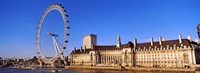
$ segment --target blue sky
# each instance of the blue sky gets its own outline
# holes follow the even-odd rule
[[[198,23],[200,23],[200,0],[50,0],[1,0],[0,3],[0,32],[1,36],[0,47],[0,57],[22,57],[31,58],[36,55],[36,49],[35,40],[37,24],[41,16],[44,11],[50,4],[55,3],[59,3],[63,5],[67,11],[69,18],[70,22],[69,26],[71,27],[70,31],[69,43],[67,44],[67,48],[68,54],[75,47],[81,47],[82,43],[83,36],[90,33],[97,34],[98,45],[111,45],[116,44],[117,35],[121,36],[122,43],[126,43],[129,41],[133,41],[134,38],[137,38],[139,42],[146,42],[150,41],[151,36],[157,40],[160,35],[168,40],[177,39],[180,32],[185,39],[187,35],[191,35],[193,39],[197,38],[197,34],[196,27]],[[45,30],[49,31],[58,32],[62,32],[62,22],[61,16],[58,11],[51,11],[47,16],[45,20],[44,25],[43,32],[46,33]],[[49,47],[48,44],[52,44],[52,39],[47,34],[43,34],[44,42],[44,46]],[[46,54],[53,54],[54,49],[45,49],[47,50]]]

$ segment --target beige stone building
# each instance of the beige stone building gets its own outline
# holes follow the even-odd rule
[[[74,49],[69,56],[69,59],[70,65],[76,65],[95,66],[122,66],[141,67],[167,67],[165,68],[172,67],[192,67],[195,65],[200,63],[200,49],[198,45],[199,44],[198,40],[192,41],[191,37],[189,35],[187,39],[182,39],[182,37],[179,33],[179,38],[174,40],[163,40],[160,36],[159,41],[154,42],[152,37],[150,42],[142,43],[138,43],[136,38],[133,42],[129,42],[125,44],[121,44],[120,37],[117,38],[117,44],[115,45],[97,45],[97,36],[93,34],[89,34],[84,37],[83,42],[83,46],[85,46],[78,49],[79,48],[74,48]]]

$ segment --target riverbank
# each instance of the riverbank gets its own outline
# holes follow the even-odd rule
[[[86,66],[65,66],[66,69],[85,69],[100,70],[118,70],[133,71],[196,71],[196,69],[190,68],[187,69],[183,68],[151,68],[137,67],[123,67],[119,66],[111,67],[100,67]]]
[[[182,71],[176,72],[172,72],[174,71],[169,72],[165,71],[166,72],[160,71],[123,71],[109,70],[97,70],[93,69],[95,70],[85,69],[64,69],[60,70],[60,73],[200,73],[199,71],[191,72],[186,71],[188,72],[180,72]],[[52,70],[48,70],[44,69],[40,70],[37,69],[33,70],[27,70],[15,68],[9,68],[3,67],[5,68],[0,68],[0,73],[52,73],[54,72]],[[56,70],[54,73],[59,73],[59,71],[56,72]]]
[[[56,70],[71,69],[84,69],[88,70],[86,69],[91,70],[106,70],[121,71],[174,71],[172,72],[176,71],[180,72],[181,71],[200,71],[196,68],[187,68],[189,69],[183,68],[155,68],[141,67],[127,67],[115,66],[111,67],[113,66],[109,67],[102,67],[88,66],[65,66],[65,68],[41,68],[37,67],[39,68],[29,67],[17,67],[15,68],[21,69],[32,70],[36,70],[34,69],[39,70]]]

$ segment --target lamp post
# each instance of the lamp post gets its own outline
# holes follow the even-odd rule
[[[200,39],[200,24],[198,24],[197,29],[198,36]]]

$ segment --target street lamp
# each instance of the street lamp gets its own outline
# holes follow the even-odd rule
[[[198,36],[200,39],[200,24],[198,24],[197,29]]]

